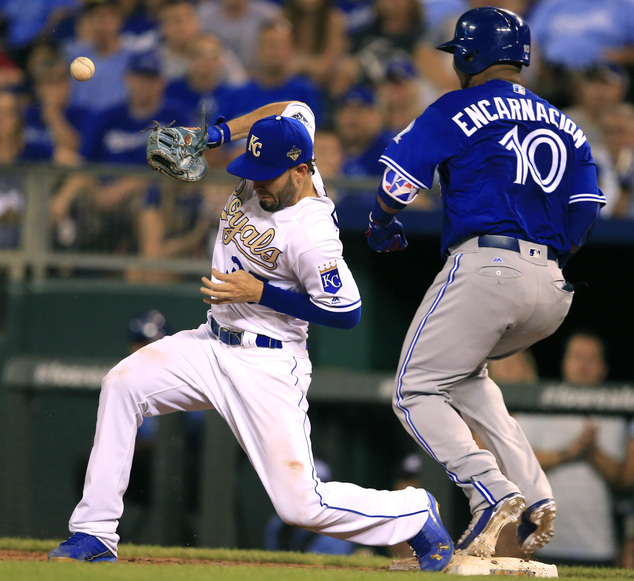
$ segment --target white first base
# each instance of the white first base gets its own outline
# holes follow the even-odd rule
[[[508,557],[494,557],[486,558],[466,555],[454,554],[448,566],[443,572],[458,575],[501,575],[558,578],[557,566],[534,561]],[[389,570],[393,571],[420,570],[418,561],[415,557],[410,559],[405,559],[392,561]]]

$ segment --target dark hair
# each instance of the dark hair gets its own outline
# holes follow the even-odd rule
[[[186,4],[191,6],[195,8],[194,3],[190,0],[162,0],[158,8],[158,13],[162,13],[166,9],[173,7],[177,7]]]
[[[577,327],[568,334],[563,345],[563,352],[565,352],[572,340],[578,337],[584,337],[596,341],[602,348],[604,358],[607,362],[608,356],[608,347],[603,337],[596,331],[588,327]]]
[[[83,4],[81,8],[81,14],[86,14],[90,13],[94,10],[103,6],[106,6],[114,8],[120,12],[122,11],[119,3],[115,0],[86,0]]]
[[[308,166],[308,170],[312,176],[315,174],[316,167],[315,163],[315,159],[314,157],[302,163]],[[294,166],[288,169],[293,169],[293,168],[303,164],[299,164],[296,166]]]
[[[316,13],[311,15],[311,19],[316,33],[315,37],[316,41],[314,46],[310,49],[316,53],[322,52],[325,47],[328,25],[329,15],[333,5],[332,0],[321,0],[321,4]],[[296,24],[302,17],[304,13],[297,0],[287,0],[285,4],[284,11],[289,21],[293,26],[292,33],[294,43],[298,42],[300,32]]]

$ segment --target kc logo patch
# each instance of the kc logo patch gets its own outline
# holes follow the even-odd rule
[[[332,294],[336,294],[342,285],[337,265],[335,260],[334,264],[330,262],[322,267],[318,267],[323,290],[328,293]]]

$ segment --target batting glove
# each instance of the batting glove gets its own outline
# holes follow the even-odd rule
[[[377,252],[384,252],[401,251],[406,249],[408,245],[403,226],[395,217],[388,224],[382,224],[375,222],[370,218],[369,225],[366,235],[370,248]]]

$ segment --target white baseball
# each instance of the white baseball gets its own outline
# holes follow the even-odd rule
[[[80,56],[73,60],[70,66],[70,71],[73,78],[79,81],[87,81],[94,75],[95,69],[94,63],[87,57]]]

